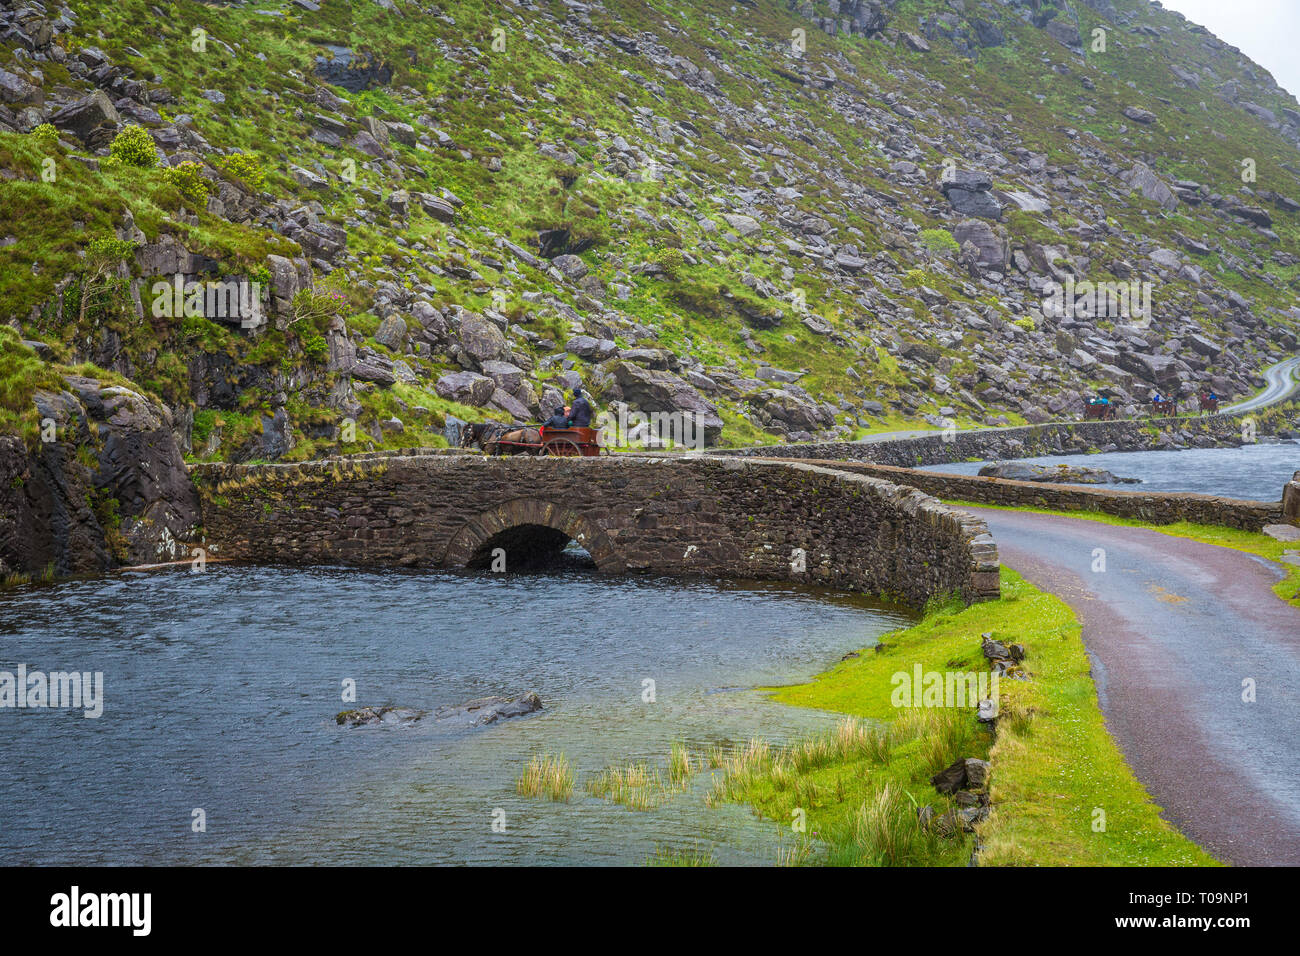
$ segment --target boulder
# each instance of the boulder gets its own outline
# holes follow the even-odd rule
[[[988,223],[977,219],[967,219],[952,228],[952,236],[960,248],[969,242],[976,248],[976,265],[1001,271],[1006,267],[1008,259],[1007,245],[994,231]]]
[[[965,788],[967,777],[966,760],[959,758],[943,770],[933,775],[930,779],[932,784],[939,793],[946,794],[953,794]]]
[[[448,400],[475,407],[485,406],[492,398],[497,387],[495,382],[489,377],[468,371],[460,371],[442,376],[435,385],[435,391],[441,397]]]
[[[120,123],[120,116],[107,95],[100,89],[75,101],[59,110],[51,117],[50,122],[59,129],[69,131],[84,143],[89,145],[97,132],[103,128],[116,128]]]
[[[440,721],[447,721],[472,727],[479,727],[505,719],[522,716],[540,711],[544,707],[540,698],[534,691],[511,698],[494,696],[475,699],[460,705],[439,707],[435,712],[435,718]]]
[[[43,102],[44,97],[40,88],[35,86],[16,74],[0,69],[0,102],[23,105],[40,106]]]
[[[348,371],[353,378],[378,384],[382,386],[390,386],[396,383],[397,377],[394,371],[394,362],[370,349],[361,349]]]
[[[1120,367],[1147,381],[1170,391],[1174,390],[1180,383],[1179,372],[1174,359],[1169,356],[1127,351],[1120,354],[1119,359]]]
[[[356,727],[360,726],[379,725],[401,726],[413,723],[425,716],[427,712],[409,708],[389,706],[366,706],[340,712],[336,716],[336,724],[340,726]]]
[[[704,427],[705,444],[715,444],[724,426],[716,406],[688,383],[671,372],[644,368],[627,361],[616,359],[602,366],[602,377],[610,379],[615,397],[620,397],[635,409],[645,412],[678,413],[691,413],[698,424]]]
[[[506,347],[504,335],[496,325],[482,316],[472,312],[462,311],[460,315],[457,337],[462,350],[477,366],[488,360],[498,359],[504,352]]]
[[[442,222],[449,223],[454,222],[457,217],[457,211],[454,205],[446,199],[427,193],[417,192],[410,195],[428,215]]]
[[[187,542],[194,538],[200,519],[199,498],[186,470],[172,412],[165,406],[130,389],[106,385],[95,379],[69,374],[66,391],[39,391],[33,396],[40,419],[53,421],[58,439],[28,450],[16,436],[0,436],[0,564],[13,571],[38,574],[51,565],[57,575],[101,571],[120,564],[146,564],[189,557]],[[117,501],[113,513],[101,512],[96,502]]]
[[[1009,480],[1077,484],[1139,483],[1141,479],[1117,476],[1105,469],[1062,464],[1054,465],[1030,464],[1015,462],[1001,462],[980,467],[978,474],[982,477],[991,477]]]
[[[1178,204],[1177,197],[1167,184],[1148,167],[1139,162],[1129,171],[1121,177],[1130,187],[1134,191],[1140,192],[1144,198],[1157,202],[1164,209],[1174,209]]]
[[[1150,124],[1156,122],[1158,117],[1155,113],[1147,109],[1132,105],[1124,107],[1123,115],[1127,118],[1135,122],[1143,124]]]
[[[761,227],[757,220],[750,216],[741,214],[724,214],[723,218],[734,232],[744,238],[754,235],[760,231]]]
[[[587,275],[589,270],[587,264],[578,256],[570,254],[564,254],[554,258],[551,263],[571,281],[576,281]]]
[[[403,318],[394,314],[383,319],[373,336],[375,340],[391,350],[399,352],[404,350],[407,337],[407,324]]]
[[[1044,30],[1047,34],[1063,46],[1076,51],[1082,51],[1082,44],[1078,28],[1073,23],[1056,18],[1054,18],[1045,25]]]
[[[524,371],[512,363],[496,360],[490,360],[483,363],[481,369],[482,373],[493,380],[499,388],[513,395],[519,391],[524,382]]]

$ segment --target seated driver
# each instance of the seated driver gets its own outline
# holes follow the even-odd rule
[[[581,388],[574,388],[572,405],[570,412],[570,424],[575,427],[586,428],[590,427],[593,415],[592,409]]]
[[[568,427],[570,411],[570,408],[566,406],[555,411],[552,416],[542,423],[542,428],[564,429]]]

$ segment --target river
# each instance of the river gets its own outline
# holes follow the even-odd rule
[[[753,688],[808,679],[855,648],[912,619],[905,612],[857,597],[790,586],[609,577],[588,573],[511,576],[208,565],[205,571],[134,572],[0,592],[0,669],[102,671],[105,705],[98,720],[67,710],[0,708],[0,864],[638,864],[661,848],[709,850],[721,864],[774,864],[782,834],[741,806],[704,807],[707,775],[653,811],[634,811],[585,794],[583,780],[605,767],[640,757],[664,767],[672,740],[697,750],[763,736],[776,742],[835,723],[834,716],[775,704]],[[477,729],[452,729],[430,717],[409,726],[338,727],[335,713],[353,706],[386,703],[429,710],[480,696],[538,692],[544,711]],[[563,751],[574,764],[578,781],[571,803],[549,803],[518,797],[513,784],[531,754]],[[342,702],[342,681],[356,681],[356,704]],[[493,832],[493,811],[504,811],[505,832]],[[205,814],[206,832],[193,832],[196,808]],[[643,701],[646,680],[654,680],[654,703]]]
[[[1085,455],[1052,456],[1017,459],[1017,463],[1081,465],[1109,470],[1118,476],[1140,478],[1142,483],[1095,486],[1135,491],[1204,493],[1251,500],[1280,501],[1283,487],[1300,467],[1300,444],[1288,441],[1260,441],[1237,448],[1214,448],[1167,451],[1114,452]],[[948,464],[924,466],[924,470],[973,475],[987,462],[961,462]]]

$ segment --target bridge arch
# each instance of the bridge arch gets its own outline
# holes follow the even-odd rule
[[[529,555],[541,551],[558,553],[572,539],[588,552],[600,572],[617,573],[626,570],[626,561],[606,532],[588,518],[548,500],[537,498],[514,498],[488,509],[468,520],[451,538],[440,563],[444,567],[465,567],[486,566],[492,550],[497,547],[505,548],[508,567],[520,565],[511,562],[511,554],[523,552],[525,565]]]

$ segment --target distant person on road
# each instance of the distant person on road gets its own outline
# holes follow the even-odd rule
[[[589,428],[593,416],[592,409],[580,388],[574,388],[573,397],[569,413],[569,425],[572,427]]]

